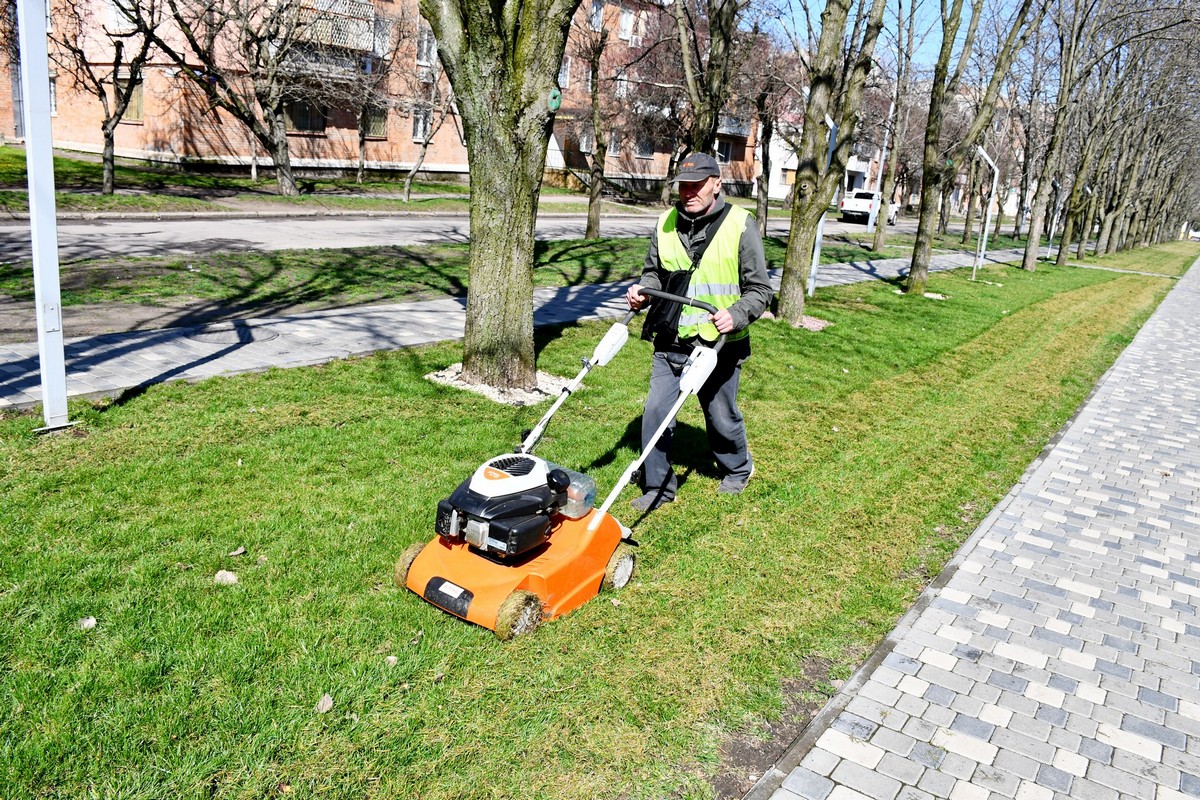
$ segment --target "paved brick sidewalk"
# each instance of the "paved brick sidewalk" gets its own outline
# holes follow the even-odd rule
[[[1200,586],[1200,267],[1193,266],[1139,333],[1060,437],[989,516],[902,622],[747,797],[780,800],[923,800],[927,798],[1049,800],[1177,800],[1200,797],[1200,619],[1195,605]]]
[[[132,388],[173,380],[199,380],[214,376],[315,364],[355,355],[459,338],[464,334],[465,300],[449,299],[342,309],[271,318],[248,319],[205,326],[111,334],[68,340],[65,347],[68,397],[114,396]],[[623,296],[627,283],[535,290],[535,325],[557,324],[582,319],[619,316],[625,309]],[[42,401],[37,343],[0,345],[0,408],[30,408]],[[897,276],[908,268],[908,259],[821,265],[818,284],[824,286]],[[936,256],[930,269],[948,269],[972,263],[969,255]],[[992,257],[1001,260],[1015,257],[1004,250]]]

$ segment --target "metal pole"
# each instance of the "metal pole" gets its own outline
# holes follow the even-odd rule
[[[992,204],[996,196],[998,180],[998,170],[996,165],[981,146],[976,149],[989,165],[993,173],[993,177],[991,191],[987,201],[987,207],[985,217],[985,223],[981,235],[972,273],[972,280],[976,279],[976,272],[986,254],[987,241],[992,215]]]
[[[43,412],[46,431],[68,426],[65,358],[62,325],[51,130],[46,18],[47,10],[45,0],[17,0],[18,22],[30,216]]]
[[[812,261],[807,289],[807,296],[812,297],[815,291],[817,271],[820,258],[821,248],[824,226],[829,209],[825,209],[820,218],[817,228]],[[832,163],[836,142],[838,127],[830,116],[826,114],[825,123],[830,131],[828,145],[826,171],[827,172]],[[834,194],[833,201],[836,205],[842,186],[843,176],[839,176],[838,187]]]

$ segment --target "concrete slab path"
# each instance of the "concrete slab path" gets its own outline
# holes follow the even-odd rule
[[[780,761],[746,796],[755,800],[1002,800],[1182,800],[1200,797],[1200,475],[1200,266],[1193,266],[1149,320],[1065,429],[982,524],[885,642],[818,715]]]

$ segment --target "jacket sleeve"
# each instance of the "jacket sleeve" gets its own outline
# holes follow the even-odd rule
[[[740,331],[759,318],[767,309],[774,294],[767,268],[763,244],[755,219],[748,216],[739,244],[739,278],[741,298],[728,309],[733,319],[735,331]]]
[[[643,287],[662,291],[662,281],[660,272],[657,225],[650,235],[649,245],[644,262],[642,275],[638,282]]]

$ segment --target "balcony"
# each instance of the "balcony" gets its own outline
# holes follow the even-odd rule
[[[733,117],[722,115],[719,120],[717,132],[720,135],[744,138],[748,138],[750,134],[750,123]]]
[[[362,0],[301,0],[300,19],[302,28],[299,39],[317,46],[383,57],[387,54],[391,43],[391,21],[379,16],[373,4]]]

